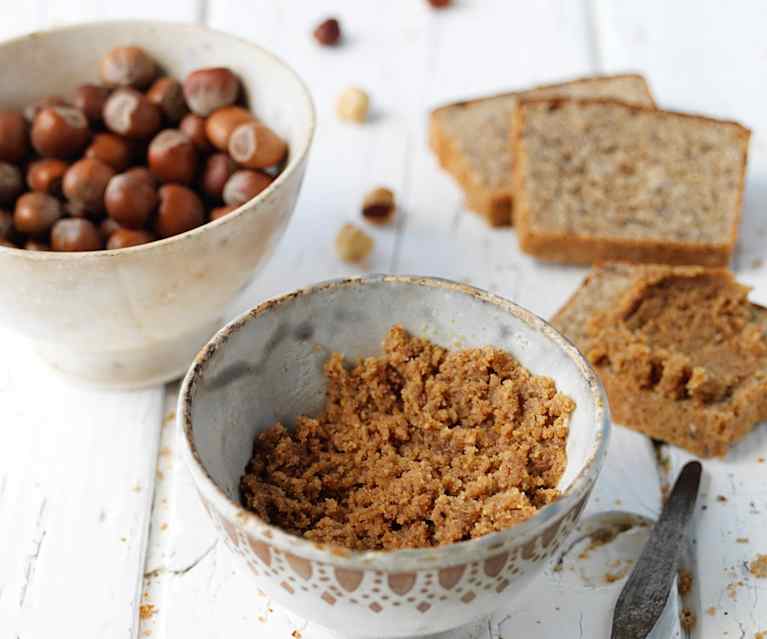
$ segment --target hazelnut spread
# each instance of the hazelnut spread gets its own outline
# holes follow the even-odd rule
[[[531,374],[506,352],[490,347],[451,351],[407,333],[401,326],[392,327],[384,340],[384,353],[347,366],[339,353],[331,356],[324,367],[328,382],[325,408],[319,417],[300,416],[292,433],[280,423],[257,435],[252,458],[241,481],[242,503],[265,520],[292,533],[319,542],[355,549],[390,549],[434,546],[476,537],[520,523],[557,497],[557,484],[565,468],[569,416],[575,408],[573,400],[558,392],[552,379]]]

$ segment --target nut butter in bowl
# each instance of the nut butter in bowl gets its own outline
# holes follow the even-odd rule
[[[462,284],[425,277],[375,276],[322,283],[261,304],[222,329],[199,354],[183,383],[177,412],[182,453],[203,503],[225,543],[262,591],[295,613],[347,635],[364,637],[393,637],[431,634],[459,626],[490,613],[527,586],[575,526],[603,462],[609,429],[608,410],[601,385],[582,355],[546,322],[509,301]]]

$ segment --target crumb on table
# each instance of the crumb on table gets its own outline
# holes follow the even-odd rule
[[[477,537],[522,522],[559,495],[556,486],[565,468],[569,414],[575,409],[574,401],[558,392],[552,379],[531,374],[506,352],[490,347],[450,352],[395,325],[384,338],[384,355],[366,358],[351,366],[345,364],[340,354],[331,355],[324,368],[328,383],[325,408],[319,417],[299,417],[292,433],[279,423],[257,436],[251,460],[240,483],[244,505],[264,519],[290,532],[318,542],[356,549],[386,549],[433,546]]]
[[[759,554],[750,562],[749,567],[751,574],[758,578],[767,578],[767,554]]]
[[[692,631],[696,624],[697,620],[696,616],[694,612],[688,608],[683,608],[681,612],[680,618],[680,622],[682,629],[688,632]]]
[[[140,619],[145,620],[149,619],[155,614],[156,610],[155,606],[152,604],[146,603],[139,606],[139,615]]]
[[[691,591],[693,583],[693,576],[689,571],[685,569],[681,569],[678,574],[678,591],[681,596],[685,596]]]

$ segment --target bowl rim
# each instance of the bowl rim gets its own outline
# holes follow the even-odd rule
[[[240,43],[260,52],[287,71],[301,90],[309,115],[309,120],[306,135],[296,153],[290,155],[287,164],[267,188],[226,215],[214,221],[210,221],[183,233],[144,244],[125,248],[75,252],[31,251],[16,247],[8,247],[0,245],[0,254],[24,255],[31,260],[43,261],[74,260],[86,257],[90,259],[107,259],[116,255],[124,255],[159,249],[201,234],[212,228],[224,225],[243,215],[269,196],[286,182],[290,175],[303,167],[315,136],[317,124],[316,108],[307,84],[295,70],[281,58],[267,49],[247,39],[225,31],[190,22],[159,20],[125,19],[114,19],[89,22],[79,22],[31,32],[10,38],[0,40],[0,49],[30,40],[34,41],[55,34],[83,29],[100,29],[108,27],[127,26],[158,29],[168,28],[181,29],[218,35]]]
[[[578,500],[590,491],[604,463],[611,427],[609,407],[602,383],[588,361],[570,341],[539,316],[509,300],[479,288],[438,277],[375,274],[364,276],[327,280],[265,301],[237,317],[218,331],[196,356],[181,385],[177,402],[176,421],[184,458],[198,491],[206,496],[222,516],[257,534],[258,539],[287,552],[341,566],[358,569],[415,570],[462,563],[509,545],[528,540],[576,507]],[[278,306],[286,305],[296,298],[319,293],[328,289],[363,286],[384,283],[401,284],[456,291],[501,308],[524,322],[551,341],[572,360],[586,381],[594,405],[597,430],[591,452],[575,477],[559,497],[539,510],[530,518],[514,526],[472,539],[428,548],[359,551],[316,542],[296,536],[264,521],[227,495],[212,478],[199,455],[194,441],[191,415],[195,392],[207,363],[232,335],[248,323]]]

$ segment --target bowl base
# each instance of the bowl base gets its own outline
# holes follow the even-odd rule
[[[73,351],[65,344],[37,344],[37,352],[51,367],[70,381],[93,387],[128,390],[161,385],[179,378],[185,374],[195,356],[222,323],[222,319],[218,318],[192,331],[165,341],[147,341],[146,345],[139,349],[114,351]]]

